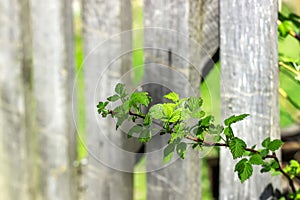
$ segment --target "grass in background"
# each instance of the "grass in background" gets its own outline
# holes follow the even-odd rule
[[[211,71],[207,76],[205,79],[204,84],[203,82],[200,87],[201,95],[202,99],[203,97],[203,105],[202,107],[204,111],[208,114],[215,116],[215,119],[216,123],[220,123],[220,119],[221,115],[220,110],[221,110],[220,103],[220,62],[217,62],[213,69]]]
[[[135,171],[134,178],[134,200],[146,200],[146,172],[145,174],[146,168],[145,158],[144,155],[141,159],[135,166],[134,173]]]
[[[78,8],[74,8],[74,19],[75,41],[75,54],[76,68],[75,73],[76,71],[77,101],[77,132],[78,136],[77,139],[78,143],[77,148],[78,156],[78,160],[80,160],[86,157],[87,155],[87,151],[85,147],[86,136],[85,125],[85,98],[84,80],[83,69],[81,68],[83,63],[83,53],[82,28],[82,22],[81,18],[80,9]]]
[[[134,77],[134,84],[137,85],[141,80],[144,74],[144,68],[143,66],[144,62],[143,41],[143,29],[142,31],[143,25],[143,11],[142,0],[132,0],[132,14],[133,22],[132,26],[133,30],[133,57]]]
[[[208,115],[212,115],[216,117],[215,118],[216,123],[220,123],[221,116],[220,109],[221,111],[220,98],[220,62],[217,62],[214,67],[210,72],[205,79],[205,81],[200,85],[201,96],[203,100],[203,104],[202,108]],[[218,157],[219,152],[219,148],[214,148],[206,158],[202,159],[202,199],[209,200],[214,200],[210,186],[209,168],[208,167],[207,160],[211,157]]]
[[[138,85],[138,84],[141,80],[143,78],[144,72],[144,62],[143,39],[143,11],[142,0],[132,0],[132,11],[133,25],[132,23],[133,31],[133,51],[132,53],[134,73],[134,79],[133,81],[134,85]],[[146,170],[145,156],[136,164],[134,171],[134,200],[146,200],[146,173],[144,173]]]
[[[281,97],[280,100],[280,127],[282,128],[291,125],[295,123],[300,123],[299,114],[300,111],[296,109],[285,99]],[[279,54],[283,54],[284,56],[296,59],[300,59],[300,46],[298,41],[294,38],[290,36],[286,37],[288,38],[283,39],[279,39],[278,44],[278,48]],[[286,74],[284,69],[281,69],[280,76],[280,87],[284,89],[290,97],[291,98],[299,105],[300,105],[299,91],[300,91],[300,84],[293,80]],[[281,12],[285,15],[289,15],[290,11],[290,10],[287,6],[283,5],[282,8]]]
[[[212,200],[214,199],[211,191],[210,185],[211,185],[209,177],[208,166],[206,159],[202,159],[202,169],[201,167],[202,173],[202,179],[201,183],[202,187],[202,199],[207,200]]]
[[[300,111],[296,109],[285,99],[281,97],[280,100],[280,125],[281,127],[285,127],[291,125],[295,123],[299,123],[300,121],[299,117]],[[299,105],[300,105],[299,91],[300,91],[300,84],[293,80],[287,75],[285,70],[281,68],[280,79],[280,87],[284,89],[290,97],[291,98]],[[300,59],[300,47],[299,43],[296,39],[289,36],[287,38],[283,40],[279,40],[278,47],[279,45],[279,53],[283,54],[289,57],[296,59]]]

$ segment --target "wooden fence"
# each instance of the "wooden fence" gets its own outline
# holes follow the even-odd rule
[[[222,118],[234,114],[249,113],[253,116],[235,127],[236,132],[250,144],[256,144],[266,137],[279,138],[279,128],[277,46],[277,0],[192,0],[164,1],[143,0],[144,29],[132,31],[132,6],[130,0],[82,0],[83,38],[85,59],[83,70],[85,78],[86,146],[88,151],[87,164],[83,166],[76,164],[77,154],[76,107],[74,53],[74,38],[72,8],[72,0],[0,0],[0,178],[0,191],[2,200],[35,199],[51,200],[98,199],[133,200],[133,170],[141,145],[136,140],[128,140],[121,130],[115,134],[115,122],[111,120],[100,120],[96,113],[97,101],[105,98],[111,94],[116,83],[120,81],[126,82],[131,91],[137,88],[132,83],[132,36],[134,32],[142,31],[144,35],[144,78],[140,84],[152,94],[156,103],[169,90],[174,90],[184,96],[197,94],[202,78],[212,66],[212,58],[220,46]],[[161,166],[162,148],[167,139],[156,136],[145,148],[147,176],[147,199],[201,199],[201,154],[189,152],[186,160],[177,160],[167,167]],[[259,175],[256,168],[252,178],[242,185],[233,171],[234,165],[226,149],[221,151],[220,160],[220,199],[267,199],[276,187],[280,188],[279,179],[272,178],[268,175]]]

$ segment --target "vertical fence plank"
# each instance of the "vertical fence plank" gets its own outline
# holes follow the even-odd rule
[[[133,175],[125,172],[133,171],[135,156],[126,157],[123,149],[127,149],[128,143],[127,137],[123,134],[115,130],[116,124],[114,120],[110,119],[102,119],[97,113],[96,105],[99,101],[103,101],[114,92],[114,88],[117,82],[123,82],[123,76],[131,67],[131,55],[127,56],[125,51],[131,48],[131,32],[121,33],[123,31],[130,30],[132,25],[131,12],[131,4],[130,0],[113,0],[107,1],[83,0],[83,29],[85,61],[84,65],[86,108],[86,125],[87,139],[86,144],[88,152],[88,165],[84,167],[83,184],[85,190],[83,194],[84,199],[98,199],[131,200],[133,197]],[[124,78],[129,81],[130,77]]]
[[[1,46],[0,53],[0,157],[1,161],[0,168],[0,184],[1,198],[14,200],[19,199],[32,199],[33,191],[30,182],[32,175],[30,170],[32,169],[31,162],[29,157],[31,148],[32,141],[30,141],[32,132],[31,128],[32,118],[30,114],[32,107],[32,99],[29,99],[31,95],[31,71],[31,57],[30,32],[25,32],[29,30],[28,17],[28,1],[22,1],[14,0],[12,1],[0,1],[0,42]]]
[[[279,135],[278,81],[277,54],[277,29],[276,25],[277,17],[277,1],[269,0],[250,0],[242,1],[236,0],[230,1],[220,1],[220,23],[221,27],[220,31],[221,37],[221,82],[222,114],[224,118],[234,114],[248,113],[252,115],[244,121],[234,126],[234,132],[240,137],[246,139],[248,146],[261,143],[265,137],[278,138]],[[260,174],[258,168],[255,168],[253,176],[242,185],[239,181],[237,175],[233,172],[234,164],[227,149],[221,149],[221,172],[220,199],[267,199],[272,192],[269,184],[273,183],[273,190],[278,184],[279,178],[274,179],[268,174]]]
[[[72,106],[72,89],[74,82],[74,67],[73,40],[71,0],[54,0],[47,1],[31,0],[32,33],[33,35],[33,58],[34,80],[34,93],[36,101],[36,119],[38,147],[39,192],[38,197],[41,199],[57,199],[70,200],[76,199],[76,182],[75,169],[72,165],[76,159],[76,134],[74,124]]]
[[[144,89],[150,93],[156,103],[162,101],[161,97],[165,94],[172,90],[180,94],[181,97],[186,97],[192,95],[198,95],[201,73],[206,62],[210,61],[210,56],[215,52],[218,47],[218,30],[217,23],[212,23],[216,26],[216,30],[212,31],[214,27],[210,26],[209,22],[216,22],[209,18],[207,13],[203,12],[205,7],[210,8],[213,15],[218,15],[218,10],[217,1],[169,1],[171,0],[158,1],[144,0],[144,22],[145,26],[144,41],[145,66]],[[197,199],[201,198],[201,160],[197,152],[192,150],[187,153],[187,158],[183,160],[178,160],[170,165],[161,169],[148,173],[147,180],[147,195],[148,199]],[[158,168],[162,162],[162,150],[168,139],[167,137],[155,135],[149,144],[146,145],[147,170],[151,171]],[[211,30],[213,37],[205,38]],[[201,47],[202,43],[206,45],[206,50]],[[158,150],[161,154],[152,153]],[[213,42],[210,47],[209,42]]]

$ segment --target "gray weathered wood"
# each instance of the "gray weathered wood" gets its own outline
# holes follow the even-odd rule
[[[103,101],[114,92],[115,85],[119,82],[127,82],[127,86],[130,86],[131,76],[127,73],[131,66],[131,54],[126,54],[132,47],[131,32],[120,33],[121,31],[130,30],[132,21],[131,16],[131,5],[130,0],[112,0],[108,1],[86,0],[83,3],[83,27],[84,47],[85,61],[84,65],[86,106],[86,123],[88,159],[88,164],[84,167],[83,184],[84,190],[83,195],[84,199],[96,199],[131,200],[133,197],[133,175],[127,172],[133,172],[135,157],[134,149],[124,133],[115,131],[115,121],[109,118],[104,120],[97,113],[96,105],[99,101]]]
[[[71,0],[49,0],[43,1],[35,0],[31,0],[31,9],[33,50],[34,94],[36,101],[36,112],[37,140],[38,178],[39,190],[38,199],[45,199],[70,200],[76,199],[76,172],[73,164],[76,159],[76,133],[74,124],[73,113],[77,111],[72,109],[72,92],[74,81],[74,68],[73,37],[71,4]]]
[[[224,118],[234,114],[249,113],[250,117],[234,126],[234,131],[238,137],[244,138],[249,146],[256,144],[260,144],[263,139],[269,136],[274,139],[279,137],[279,121],[278,88],[277,47],[277,1],[269,0],[247,0],[243,1],[237,0],[225,0],[220,2],[221,64],[221,82],[222,114]],[[259,169],[255,167],[253,176],[242,185],[238,179],[237,174],[233,172],[234,168],[234,164],[227,149],[221,149],[221,172],[220,199],[267,199],[271,193],[269,184],[273,183],[273,189],[277,188],[280,178],[271,178],[271,174],[260,174]]]
[[[32,117],[30,114],[32,112],[31,67],[31,61],[30,28],[28,19],[29,5],[27,0],[23,1],[14,0],[12,1],[2,1],[0,3],[0,42],[1,46],[0,51],[0,157],[1,161],[0,168],[0,184],[1,198],[14,200],[21,199],[33,199],[34,195],[33,187],[33,168],[30,156],[32,155]]]
[[[145,27],[144,36],[145,74],[143,82],[144,86],[144,90],[148,91],[156,103],[162,101],[161,97],[171,90],[179,93],[181,97],[186,97],[192,95],[198,95],[201,74],[204,64],[210,60],[210,56],[218,48],[218,27],[206,41],[206,35],[215,28],[208,25],[209,18],[205,8],[212,7],[211,11],[214,15],[218,15],[218,10],[217,1],[187,1],[183,0],[177,1],[166,0],[162,1],[158,1],[144,0],[144,21]],[[183,160],[177,160],[169,166],[162,166],[163,150],[169,136],[163,137],[156,134],[150,143],[146,145],[147,170],[149,171],[147,178],[147,195],[148,199],[201,199],[201,160],[197,151],[191,151],[187,152],[187,157]],[[209,43],[213,44],[210,47]]]
[[[207,74],[208,74],[215,64],[211,59],[214,54],[217,53],[217,49],[219,48],[219,0],[202,0],[202,4],[200,13],[201,15],[201,23],[197,21],[194,22],[197,23],[201,24],[201,31],[200,29],[201,39],[200,37],[201,45],[202,49],[203,47],[204,52],[200,55],[201,59],[200,64],[206,66],[203,66],[202,73],[202,77],[204,80]],[[191,0],[191,2],[196,2],[192,0]]]

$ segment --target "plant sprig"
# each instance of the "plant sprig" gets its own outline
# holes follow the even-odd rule
[[[117,119],[116,130],[123,124],[125,120],[137,123],[128,132],[128,138],[138,135],[139,142],[149,142],[152,137],[152,123],[160,127],[160,134],[168,134],[171,136],[164,150],[164,156],[163,163],[171,161],[175,151],[180,158],[184,159],[188,145],[191,145],[193,149],[201,149],[204,147],[211,147],[215,146],[224,147],[229,149],[233,159],[240,159],[235,166],[234,170],[237,174],[241,182],[243,182],[250,178],[253,172],[253,165],[261,166],[261,173],[270,172],[274,174],[281,174],[287,178],[292,191],[291,196],[295,196],[299,194],[295,187],[293,179],[298,177],[300,170],[300,166],[297,161],[293,161],[285,168],[283,168],[275,152],[282,146],[283,142],[279,139],[271,140],[268,136],[261,144],[262,148],[256,148],[256,145],[249,148],[244,140],[236,136],[232,128],[233,124],[245,119],[249,114],[234,115],[224,120],[224,126],[219,124],[214,124],[214,117],[205,113],[201,108],[203,101],[200,97],[179,98],[178,94],[171,92],[163,97],[170,102],[156,104],[150,107],[151,98],[147,92],[133,92],[130,96],[127,92],[124,85],[119,83],[114,90],[117,93],[107,98],[107,101],[101,102],[97,105],[98,113],[105,117],[110,116]],[[121,104],[113,109],[107,109],[109,103],[120,100]],[[207,142],[207,135],[214,138],[216,142]],[[197,121],[197,123],[190,125],[190,121]]]

